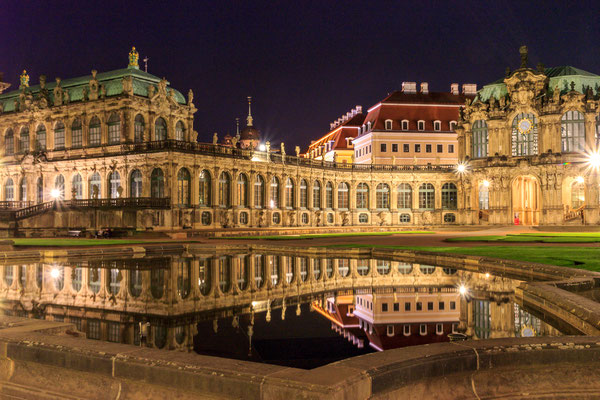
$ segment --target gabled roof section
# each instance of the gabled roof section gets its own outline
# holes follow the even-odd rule
[[[414,93],[408,93],[400,91],[395,91],[388,95],[381,103],[396,103],[419,104],[464,104],[467,98],[471,98],[474,96],[466,96],[463,94],[454,94],[447,92],[432,92],[424,93],[420,92]]]
[[[358,130],[357,128],[361,126],[365,119],[365,114],[359,113],[341,124],[317,140],[310,144],[308,151],[320,146],[332,140],[334,141],[333,150],[348,149],[348,144],[346,138],[349,137],[353,138],[357,136]]]
[[[546,68],[545,71],[546,76],[551,77],[549,78],[560,76],[570,76],[575,75],[584,76],[599,77],[598,75],[570,66],[559,66],[557,67]]]

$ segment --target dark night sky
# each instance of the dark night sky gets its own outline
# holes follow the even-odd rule
[[[129,48],[134,44],[142,57],[149,56],[149,72],[167,79],[184,94],[193,88],[196,106],[195,127],[203,140],[210,141],[215,130],[221,138],[227,131],[234,132],[236,116],[245,123],[247,95],[252,95],[255,124],[274,145],[283,139],[290,150],[296,144],[304,146],[327,131],[330,123],[358,104],[369,107],[392,91],[400,88],[402,81],[428,81],[433,91],[448,91],[451,82],[484,84],[502,77],[507,66],[518,67],[518,47],[523,43],[530,47],[530,66],[541,60],[546,66],[571,65],[600,74],[600,2],[459,1],[437,2],[373,1],[365,2],[325,0],[317,1],[166,1],[11,1],[3,0],[0,9],[0,70],[5,72],[5,80],[17,86],[19,72],[27,67],[33,84],[37,84],[39,75],[44,74],[51,80],[56,76],[67,78],[89,74],[91,69],[103,71],[126,67]]]

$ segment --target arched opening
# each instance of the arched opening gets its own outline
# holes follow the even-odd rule
[[[540,196],[540,188],[538,180],[533,176],[527,175],[516,177],[512,184],[512,211],[514,222],[523,225],[539,225]]]

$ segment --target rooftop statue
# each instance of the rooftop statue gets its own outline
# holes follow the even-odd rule
[[[139,59],[139,55],[135,47],[132,47],[132,49],[129,53],[129,61],[128,68],[132,68],[139,69],[139,65],[138,61]]]
[[[20,88],[24,88],[29,87],[29,75],[28,75],[26,70],[23,70],[23,72],[20,76]]]

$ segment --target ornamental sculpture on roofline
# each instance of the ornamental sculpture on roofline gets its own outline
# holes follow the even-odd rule
[[[132,49],[129,53],[129,61],[128,68],[132,68],[139,69],[139,62],[138,64],[139,57],[139,53],[137,52],[135,47],[132,47]]]

